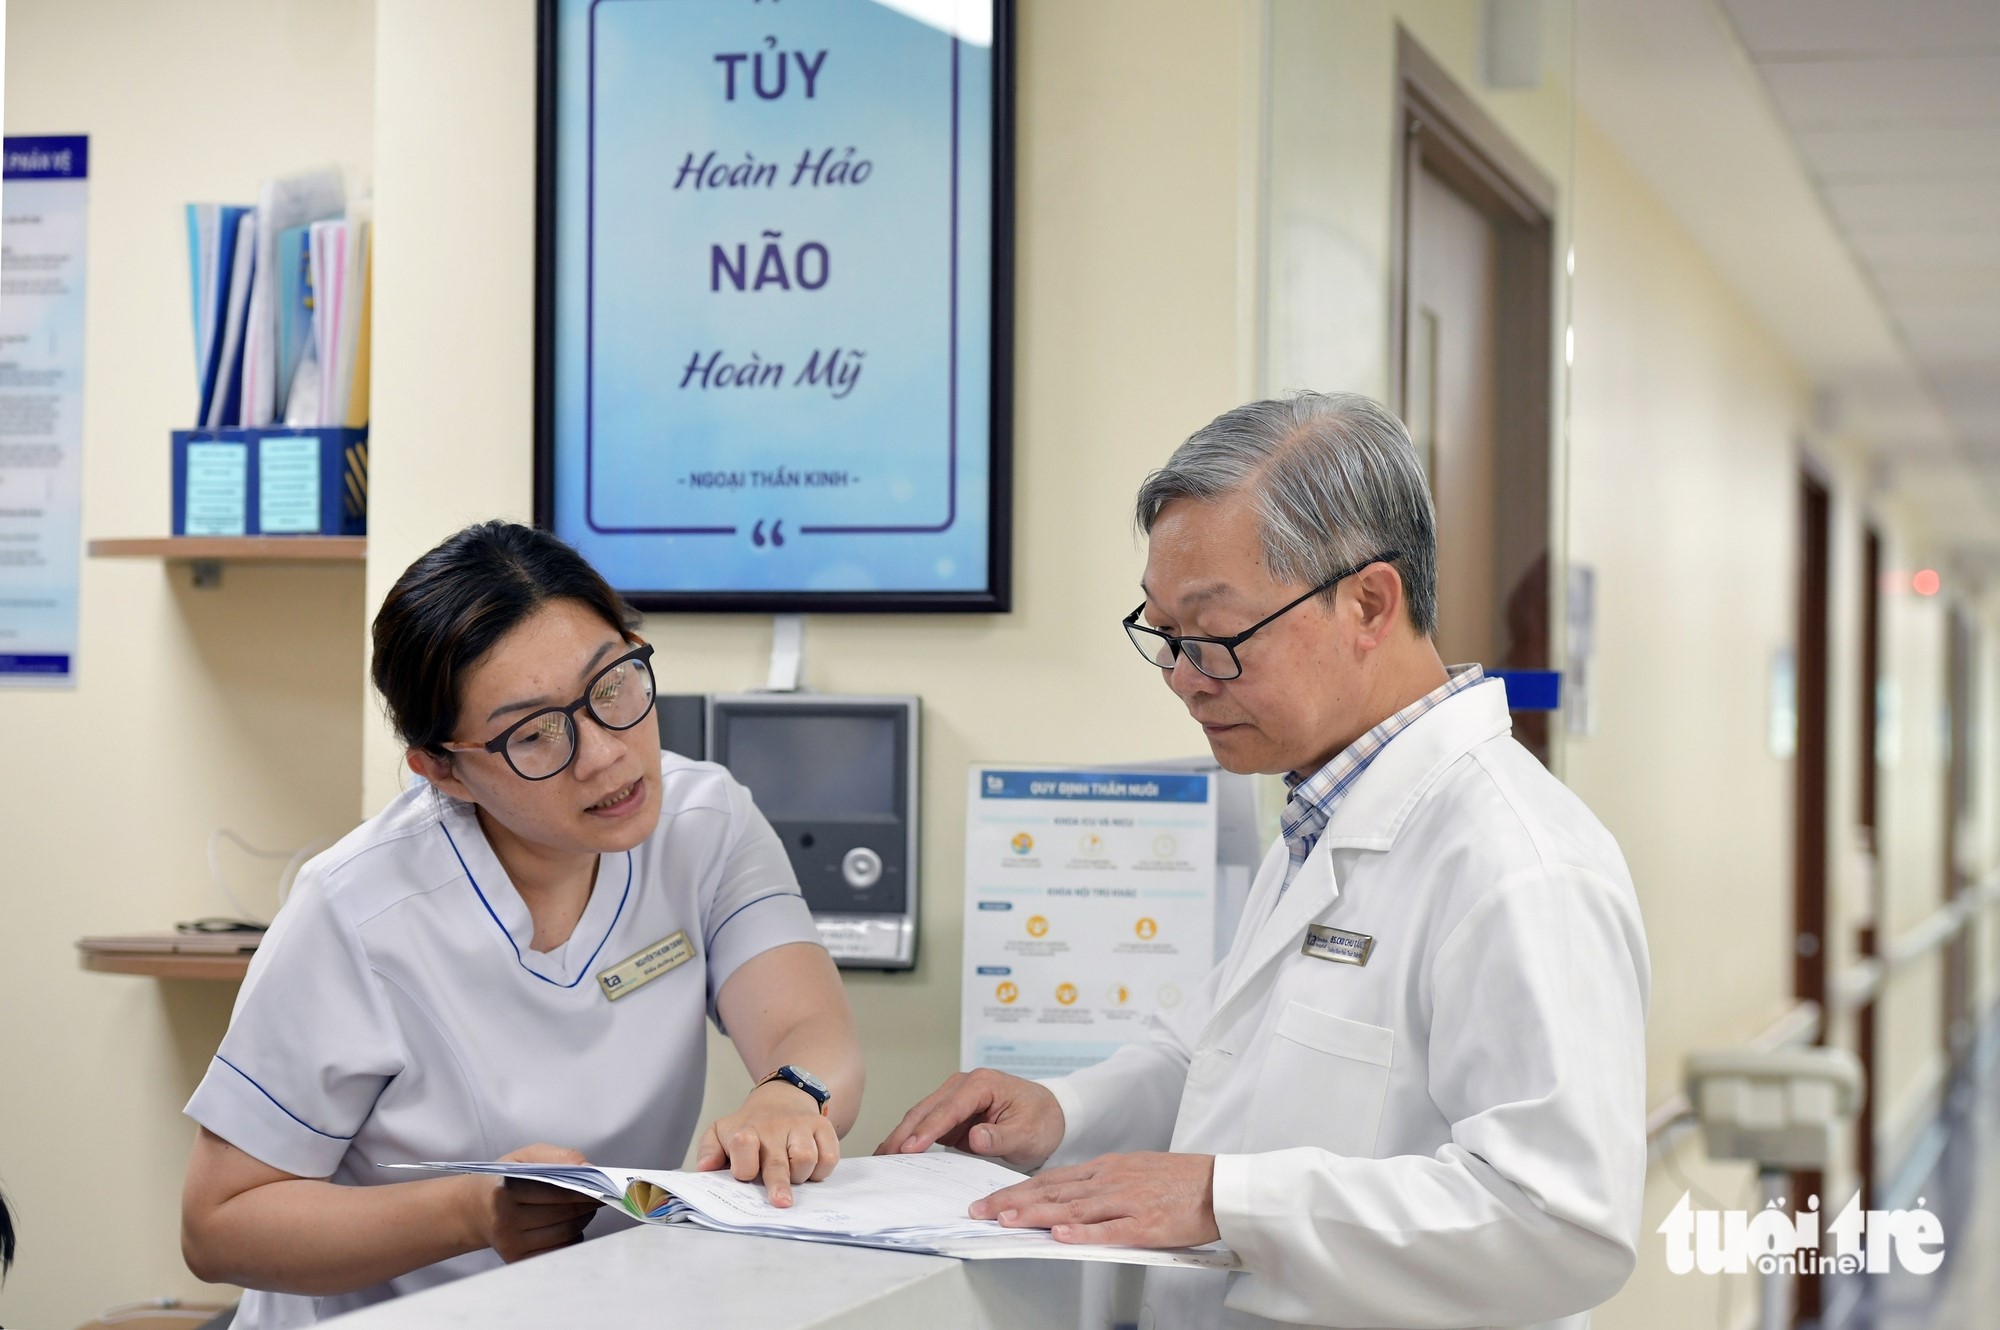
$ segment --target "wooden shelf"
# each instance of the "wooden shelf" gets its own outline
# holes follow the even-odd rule
[[[182,979],[240,981],[245,975],[260,935],[224,935],[241,937],[235,950],[223,950],[207,937],[202,940],[171,934],[118,938],[85,938],[77,941],[80,968],[93,972]]]
[[[363,536],[300,535],[296,536],[182,537],[95,539],[88,542],[88,554],[95,558],[146,558],[209,563],[260,563],[283,562],[358,563],[365,560],[367,539]]]
[[[241,981],[247,972],[250,958],[200,955],[147,955],[132,953],[84,953],[81,957],[81,968],[96,972],[182,979]]]

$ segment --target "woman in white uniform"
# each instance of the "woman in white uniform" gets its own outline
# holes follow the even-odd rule
[[[755,1085],[740,1107],[703,1131],[696,1165],[764,1181],[777,1204],[789,1204],[791,1185],[827,1175],[859,1106],[864,1074],[850,1011],[779,841],[744,789],[721,768],[660,751],[649,648],[631,632],[636,617],[578,553],[544,532],[496,521],[462,531],[412,565],[390,592],[374,624],[373,677],[420,781],[306,867],[253,961],[222,1045],[186,1110],[200,1125],[183,1192],[183,1251],[199,1278],[245,1285],[240,1330],[298,1326],[568,1243],[618,1221],[610,1212],[553,1188],[460,1175],[403,1182],[384,1162],[502,1158],[678,1167],[694,1135],[705,1083],[705,1015],[729,1033]]]

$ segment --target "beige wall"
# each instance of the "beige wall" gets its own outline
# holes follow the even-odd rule
[[[1242,197],[1256,188],[1240,143],[1255,108],[1255,7],[1186,0],[1167,21],[1153,4],[1026,4],[1020,16],[1017,237],[1015,612],[1006,616],[810,617],[806,680],[819,690],[923,696],[922,922],[914,973],[848,976],[869,1057],[869,1090],[850,1148],[872,1148],[907,1107],[957,1067],[964,772],[971,761],[1170,756],[1199,750],[1201,741],[1168,693],[1149,680],[1115,625],[1135,600],[1140,557],[1130,533],[1126,497],[1183,435],[1248,393],[1239,272],[1246,263]],[[378,18],[378,286],[369,602],[373,606],[409,561],[464,521],[495,514],[526,518],[531,504],[532,112],[533,5],[463,0],[421,8],[384,4]],[[656,616],[647,624],[665,689],[734,691],[762,681],[771,624],[759,616]],[[379,807],[402,779],[392,736],[368,725],[364,809]],[[746,1078],[726,1043],[712,1038],[709,1111],[740,1097]],[[483,229],[490,243],[468,250],[463,237]]]
[[[1478,75],[1482,7],[1474,0],[1271,0],[1268,105],[1264,390],[1338,387],[1386,398],[1389,389],[1388,346],[1398,28],[1408,31],[1559,188],[1569,178],[1571,101],[1567,85],[1568,5],[1550,4],[1546,32],[1548,77],[1537,90],[1486,91]],[[1555,251],[1565,249],[1568,216],[1558,214]],[[1566,298],[1559,275],[1554,296],[1559,311]]]
[[[1948,754],[1945,681],[1947,618],[1944,598],[1924,599],[1902,592],[1884,598],[1885,667],[1893,681],[1895,723],[1880,774],[1881,863],[1885,889],[1884,940],[1888,946],[1930,917],[1943,904],[1945,775]],[[1876,1088],[1879,1138],[1889,1160],[1897,1159],[1923,1127],[1945,1071],[1939,1033],[1942,1010],[1942,956],[1935,953],[1891,971],[1881,993],[1879,1037],[1882,1059]],[[1906,586],[1910,572],[1928,562],[1921,547],[1892,535],[1886,551],[1892,586]]]
[[[1599,575],[1596,733],[1564,744],[1565,774],[1622,840],[1642,896],[1655,964],[1649,1063],[1655,1101],[1675,1089],[1684,1052],[1748,1036],[1788,1003],[1790,768],[1765,748],[1768,663],[1792,635],[1795,472],[1803,441],[1835,481],[1834,845],[1843,958],[1863,871],[1852,845],[1859,520],[1874,511],[1899,566],[1928,555],[1915,522],[1869,493],[1857,441],[1808,437],[1809,385],[1653,197],[1586,124],[1572,134],[1567,90],[1479,92],[1476,2],[1024,0],[1020,17],[1015,613],[996,617],[812,617],[807,677],[819,689],[924,696],[924,923],[916,972],[850,978],[870,1058],[870,1092],[851,1146],[864,1150],[956,1061],[964,769],[974,760],[1143,758],[1197,752],[1201,740],[1116,634],[1141,566],[1124,510],[1136,481],[1193,427],[1254,392],[1306,385],[1385,391],[1395,24],[1406,24],[1566,191],[1558,253],[1575,235],[1577,358],[1562,547]],[[202,861],[211,826],[287,846],[345,827],[399,787],[400,755],[364,686],[366,617],[407,562],[465,521],[530,510],[534,5],[528,0],[209,2],[14,0],[8,16],[7,129],[93,134],[87,533],[123,536],[166,527],[165,433],[188,399],[182,201],[248,198],[261,176],[330,159],[373,186],[378,227],[371,541],[366,572],[231,570],[215,592],[152,564],[87,563],[80,689],[0,697],[0,715],[42,763],[11,778],[0,953],[0,1064],[43,1090],[0,1095],[0,1175],[21,1207],[23,1261],[0,1297],[0,1322],[62,1327],[115,1300],[196,1290],[173,1245],[179,1173],[191,1129],[178,1113],[227,1019],[226,987],[83,975],[68,952],[78,934],[151,927],[222,908]],[[1935,717],[1942,671],[1937,603],[1890,596],[1887,656],[1902,699],[1902,742],[1883,780],[1890,937],[1936,907],[1941,813]],[[689,691],[741,688],[762,677],[770,623],[754,617],[654,616],[664,686]],[[1936,966],[1923,961],[1894,978],[1887,997],[1887,1116],[1913,1121],[1934,1072]],[[1712,1321],[1714,1284],[1666,1275],[1649,1228],[1680,1193],[1679,1172],[1653,1176],[1639,1276],[1599,1319],[1612,1330]],[[230,100],[190,98],[185,83],[225,39],[242,65]],[[2000,744],[1989,740],[1978,855],[2000,859]],[[1733,1200],[1747,1171],[1706,1165],[1689,1142],[1672,1166]],[[718,1040],[709,1080],[711,1109],[739,1094],[743,1076]]]
[[[82,934],[141,931],[229,910],[205,866],[209,831],[224,825],[263,846],[293,848],[350,824],[360,785],[359,678],[355,665],[364,602],[358,569],[229,569],[219,589],[193,590],[187,570],[144,561],[84,561],[77,688],[0,694],[0,727],[14,739],[0,830],[0,1177],[19,1210],[20,1260],[0,1296],[0,1323],[65,1328],[115,1301],[200,1290],[181,1265],[176,1240],[179,1182],[192,1129],[178,1111],[223,1032],[234,987],[82,973],[71,944]],[[169,527],[168,430],[190,422],[193,395],[183,203],[252,200],[262,177],[332,163],[364,187],[372,154],[373,10],[361,0],[180,0],[16,0],[7,7],[6,131],[89,134],[91,162],[83,456],[85,537],[162,535]],[[271,911],[278,868],[226,852],[225,864],[250,909]]]

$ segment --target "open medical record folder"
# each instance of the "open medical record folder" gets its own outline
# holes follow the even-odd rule
[[[465,1162],[386,1164],[384,1168],[493,1175],[543,1182],[583,1194],[644,1223],[682,1223],[719,1232],[889,1249],[970,1259],[1013,1258],[1060,1259],[1220,1269],[1235,1268],[1235,1255],[1219,1245],[1188,1249],[1154,1249],[1060,1243],[1044,1230],[1011,1229],[967,1215],[971,1202],[1028,1177],[991,1161],[947,1151],[843,1159],[825,1181],[795,1185],[789,1210],[769,1204],[762,1183],[737,1181],[728,1171],[645,1170],[546,1164]]]

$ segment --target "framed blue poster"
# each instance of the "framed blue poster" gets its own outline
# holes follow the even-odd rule
[[[1006,611],[1010,596],[1011,0],[541,0],[536,520],[579,548],[637,607],[656,610]]]

